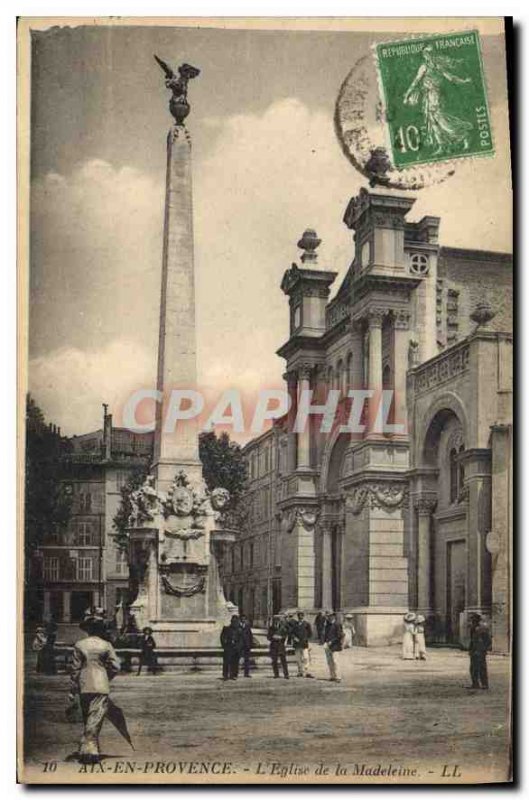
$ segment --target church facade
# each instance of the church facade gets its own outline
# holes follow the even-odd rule
[[[508,650],[510,615],[510,561],[512,530],[512,257],[507,254],[440,246],[440,218],[429,216],[410,222],[414,197],[383,189],[363,190],[347,206],[343,221],[353,233],[354,259],[334,298],[328,299],[337,274],[318,265],[316,252],[319,241],[314,231],[306,231],[299,243],[302,264],[286,270],[281,287],[289,303],[290,336],[277,352],[285,361],[285,377],[292,402],[290,414],[245,447],[249,471],[249,523],[223,561],[225,593],[258,625],[278,610],[301,608],[310,614],[329,608],[354,614],[358,641],[368,646],[400,641],[402,615],[411,608],[425,615],[429,641],[466,644],[469,614],[477,610],[491,621],[495,651]],[[364,432],[342,433],[337,425],[325,433],[315,422],[297,434],[291,425],[300,393],[311,390],[314,404],[324,404],[330,388],[340,391],[337,418],[348,419],[351,390],[370,390],[362,418]],[[392,427],[381,429],[374,424],[382,395],[394,391],[386,416]]]

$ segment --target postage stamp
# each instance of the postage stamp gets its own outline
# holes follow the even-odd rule
[[[375,54],[388,134],[394,166],[399,169],[422,163],[431,163],[463,157],[494,154],[494,148],[478,31],[466,31],[430,37],[416,38],[375,45]]]

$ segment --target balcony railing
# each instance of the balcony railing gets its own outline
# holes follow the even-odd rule
[[[415,395],[423,394],[463,374],[468,370],[470,354],[470,346],[468,342],[462,342],[430,360],[424,364],[413,369],[410,374],[414,384]]]

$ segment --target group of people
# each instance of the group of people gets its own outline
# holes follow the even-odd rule
[[[407,612],[403,618],[404,628],[402,642],[402,658],[405,660],[426,660],[425,625],[426,621],[424,615]]]
[[[298,677],[313,678],[310,669],[310,645],[313,635],[312,626],[305,618],[304,611],[300,610],[296,613],[292,612],[274,615],[267,629],[267,636],[274,679],[280,677],[280,667],[285,680],[290,678],[287,659],[287,646],[292,646],[295,654]],[[250,625],[245,615],[234,615],[229,625],[223,628],[221,634],[221,643],[223,650],[223,680],[237,680],[240,664],[242,658],[245,677],[250,678],[250,660],[253,638]],[[340,682],[339,654],[342,650],[352,646],[353,637],[355,633],[351,614],[345,615],[343,626],[334,611],[319,612],[315,621],[318,642],[324,647],[331,682]]]
[[[483,689],[488,690],[489,686],[487,664],[486,657],[492,646],[492,638],[488,627],[479,613],[473,612],[470,616],[469,639],[470,674],[471,684],[467,688],[471,690]],[[425,626],[426,622],[424,615],[407,612],[403,618],[402,658],[406,660],[426,660]]]
[[[104,719],[108,718],[130,744],[124,713],[109,698],[110,682],[123,667],[109,638],[105,612],[99,608],[88,610],[80,627],[88,635],[75,644],[72,659],[68,713],[77,703],[81,710],[84,726],[78,756],[81,762],[94,762],[100,759],[98,736]],[[309,671],[312,627],[301,610],[296,614],[274,615],[267,630],[274,678],[278,678],[280,665],[285,679],[289,679],[286,646],[291,645],[294,649],[299,677],[313,677]],[[223,652],[223,680],[237,680],[241,658],[245,677],[250,677],[251,652],[254,640],[250,624],[245,615],[233,615],[230,624],[222,628],[221,641]],[[355,632],[351,614],[346,614],[342,623],[333,611],[318,614],[315,621],[317,636],[325,651],[331,681],[340,682],[339,653],[352,645]],[[486,658],[492,643],[488,628],[480,614],[474,612],[470,617],[470,642],[469,646],[471,685],[469,689],[489,689]],[[424,636],[425,619],[422,615],[409,612],[404,617],[403,658],[425,659],[426,655]],[[46,659],[53,650],[57,633],[57,625],[52,622],[38,627],[33,647],[37,654],[37,670],[47,672]],[[141,635],[142,639],[139,675],[144,664],[154,673],[159,671],[152,628],[145,627]]]

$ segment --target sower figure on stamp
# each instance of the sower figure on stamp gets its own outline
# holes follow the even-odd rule
[[[274,678],[279,678],[279,668],[278,663],[280,660],[285,680],[289,678],[285,642],[288,635],[288,629],[286,623],[281,619],[280,615],[273,615],[272,622],[268,629],[267,637],[270,642],[270,654],[273,668]]]
[[[223,680],[237,680],[239,668],[239,663],[243,649],[243,637],[238,615],[233,615],[229,626],[224,626],[222,630],[220,639],[223,650]]]
[[[488,679],[487,662],[486,663],[487,652],[491,649],[492,641],[488,627],[484,623],[480,614],[476,613],[472,613],[470,617],[470,641],[469,648],[471,685],[468,689],[482,689],[487,690],[489,687]]]
[[[79,749],[79,760],[83,763],[97,763],[100,759],[99,743],[98,739],[101,728],[109,709],[110,680],[120,671],[120,662],[112,645],[104,639],[105,631],[105,622],[102,614],[88,611],[80,627],[87,632],[88,637],[78,641],[74,648],[71,671],[70,703],[79,695],[84,727]]]
[[[250,672],[251,652],[253,637],[250,623],[245,615],[241,614],[240,619],[240,623],[242,638],[242,653],[243,661],[244,677],[251,678]]]
[[[330,675],[330,680],[334,682],[340,682],[341,678],[338,661],[340,656],[336,655],[341,652],[343,648],[343,644],[344,634],[342,625],[338,621],[335,613],[331,612],[329,616],[328,623],[325,632],[325,637],[324,648]]]
[[[298,670],[298,677],[314,677],[308,672],[309,662],[309,642],[312,636],[312,629],[309,623],[304,618],[304,612],[299,611],[297,615],[298,619],[296,624],[293,628],[292,635],[292,642],[295,652]]]

